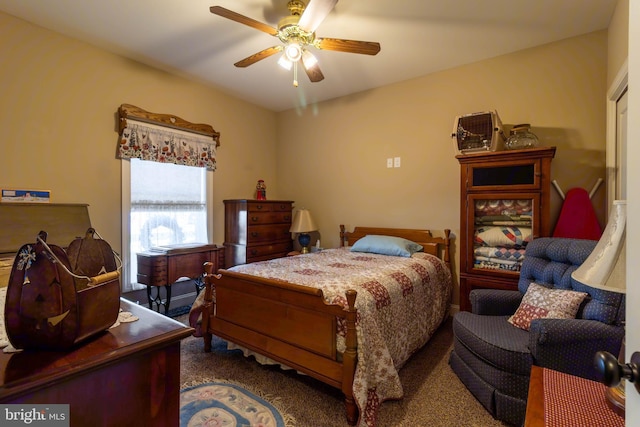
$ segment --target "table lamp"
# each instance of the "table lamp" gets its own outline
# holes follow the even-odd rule
[[[615,200],[613,204],[609,219],[603,234],[592,252],[584,263],[572,273],[572,278],[589,287],[620,293],[626,293],[626,239],[625,235],[626,223],[626,200]],[[625,401],[624,381],[620,381],[607,389],[606,396],[608,404],[618,413],[624,413]],[[615,357],[605,352],[597,352],[596,357],[596,365],[607,363],[607,358],[615,360]],[[618,359],[620,364],[624,365],[625,352],[624,337]]]
[[[289,231],[293,233],[298,233],[298,241],[300,244],[302,253],[309,253],[310,235],[307,233],[318,230],[312,218],[309,210],[305,209],[299,209],[296,213],[292,224]]]

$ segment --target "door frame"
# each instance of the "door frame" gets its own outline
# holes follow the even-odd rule
[[[607,103],[606,144],[606,176],[607,198],[607,207],[611,207],[616,197],[616,186],[619,166],[617,163],[617,102],[623,94],[628,88],[628,60],[625,60],[618,72],[607,93]],[[608,209],[606,213],[608,221]]]

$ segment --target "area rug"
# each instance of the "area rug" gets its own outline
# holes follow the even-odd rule
[[[188,314],[191,308],[191,305],[183,305],[185,306],[181,306],[173,308],[168,311],[167,316],[173,318],[181,316],[185,314]]]
[[[224,382],[205,382],[201,384],[183,387],[180,393],[180,427],[199,427],[210,426],[233,427],[291,427],[295,425],[295,420],[277,407],[281,400],[270,396],[261,397],[238,385]]]

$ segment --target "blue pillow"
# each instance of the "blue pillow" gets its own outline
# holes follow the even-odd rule
[[[423,250],[422,246],[409,240],[403,238],[383,235],[368,235],[355,242],[355,243],[350,250],[354,252],[363,252],[405,257],[410,257],[413,253]]]

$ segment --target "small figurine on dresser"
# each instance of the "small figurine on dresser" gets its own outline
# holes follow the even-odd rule
[[[264,184],[264,180],[260,179],[257,183],[256,188],[256,199],[259,200],[266,200],[266,185]]]

